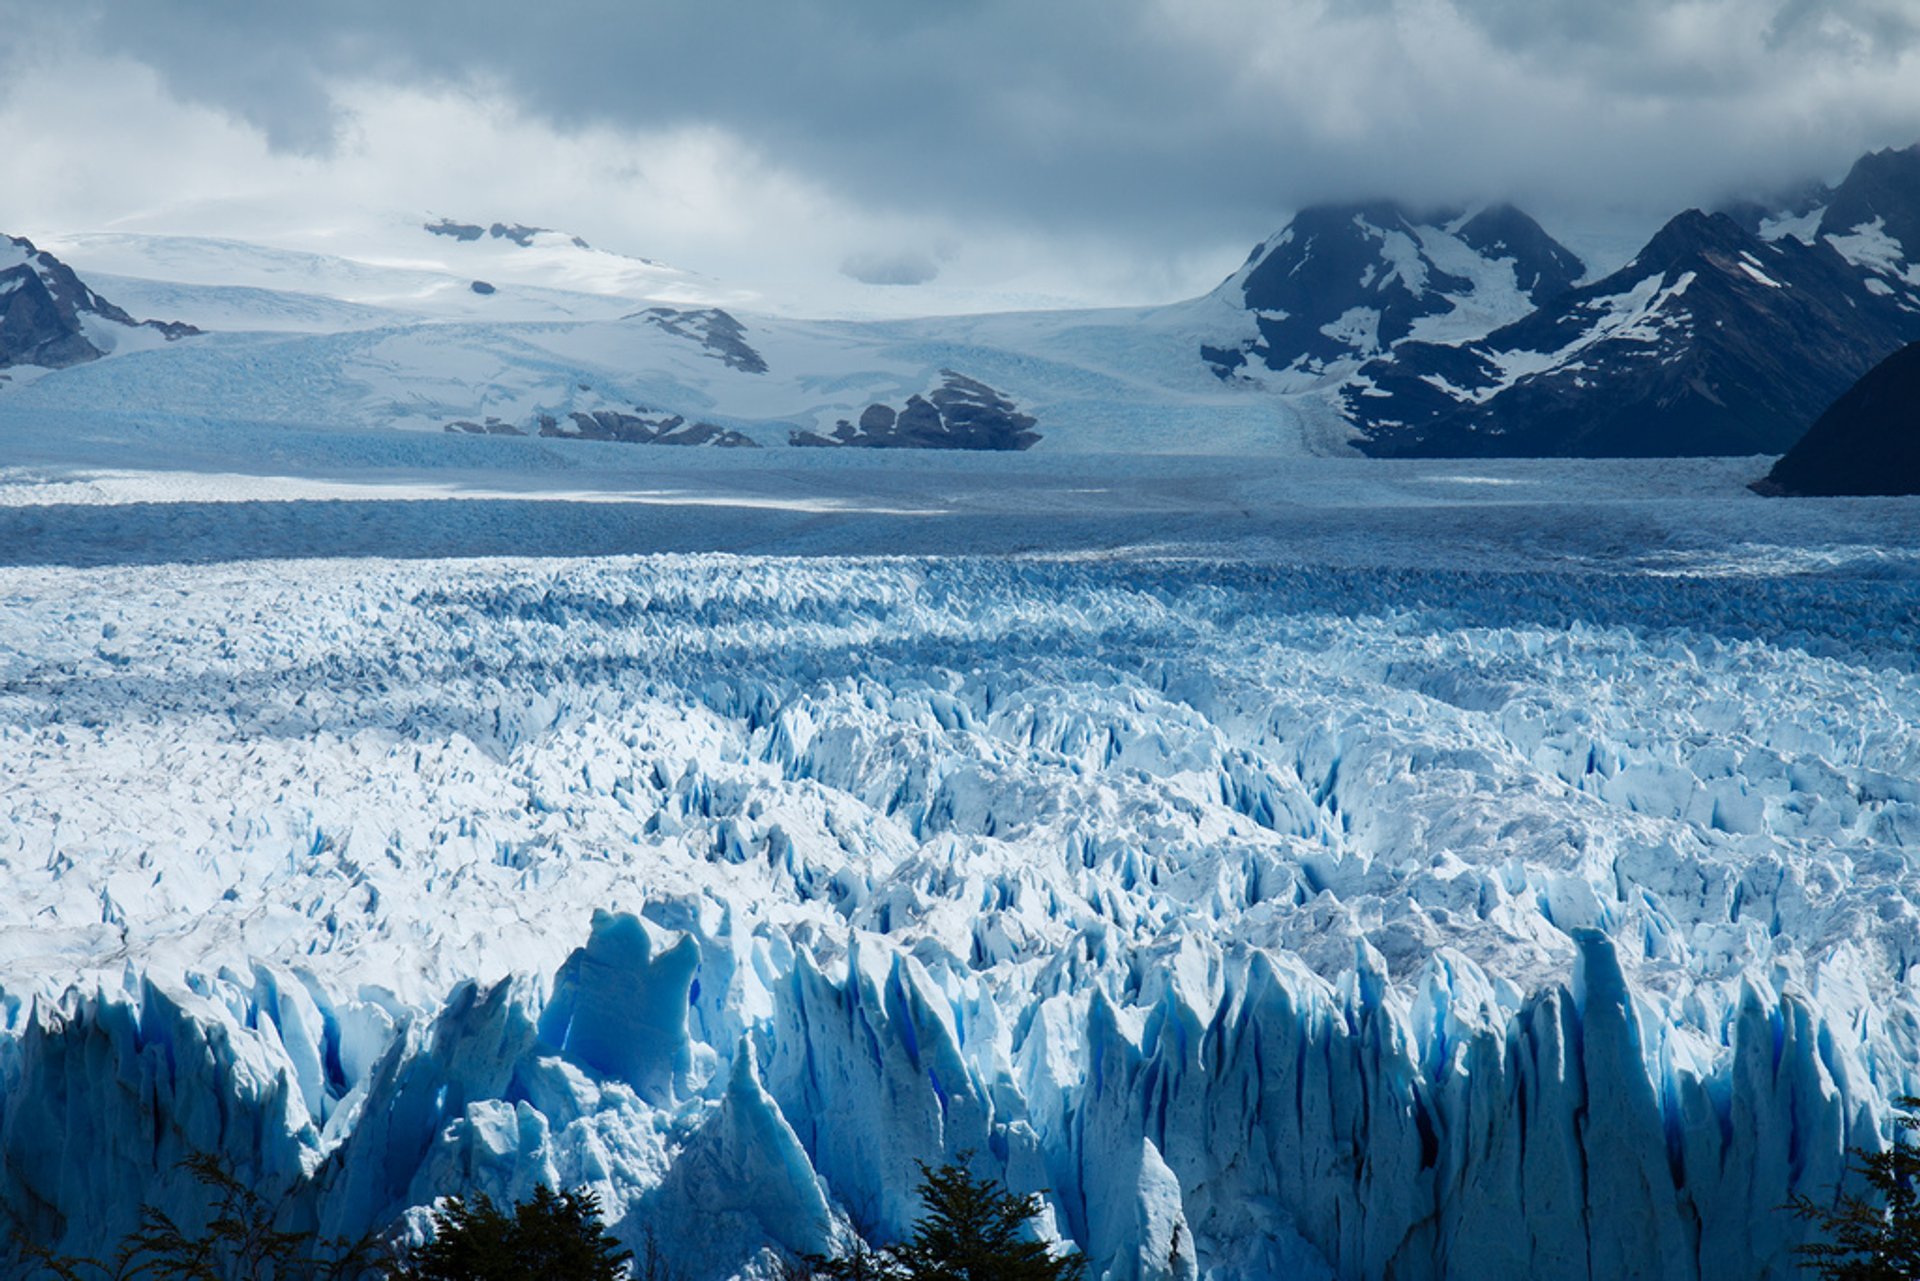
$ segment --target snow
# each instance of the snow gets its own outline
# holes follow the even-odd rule
[[[1668,307],[1685,293],[1695,278],[1695,272],[1683,272],[1669,284],[1661,274],[1649,275],[1621,293],[1587,300],[1580,308],[1595,317],[1588,327],[1553,352],[1523,348],[1478,350],[1499,371],[1497,377],[1480,387],[1459,388],[1434,375],[1424,380],[1457,399],[1482,404],[1529,376],[1551,371],[1576,371],[1582,367],[1575,357],[1602,342],[1626,342],[1653,346],[1687,321]],[[1742,261],[1749,275],[1759,277],[1753,268]],[[1759,283],[1774,284],[1762,278]]]
[[[1810,247],[1817,243],[1819,226],[1826,212],[1827,206],[1821,205],[1798,215],[1782,214],[1765,217],[1760,221],[1759,232],[1762,239],[1769,241],[1790,237]]]
[[[783,446],[797,427],[825,432],[877,401],[896,405],[938,383],[945,368],[984,380],[1039,417],[1044,449],[1298,453],[1304,448],[1294,411],[1253,388],[1228,386],[1212,375],[1198,354],[1201,343],[1251,328],[1251,319],[1214,298],[1164,308],[863,323],[788,320],[742,313],[746,340],[771,366],[766,374],[735,370],[700,345],[637,317],[542,323],[332,315],[301,297],[275,294],[236,299],[223,289],[212,312],[256,331],[208,334],[154,353],[93,362],[31,387],[4,391],[5,404],[25,412],[141,413],[250,423],[315,424],[440,432],[449,422],[497,417],[526,431],[538,415],[644,406],[741,431],[766,446]],[[184,318],[209,315],[207,308],[182,307]],[[305,333],[309,322],[341,328]]]
[[[1346,310],[1336,319],[1320,328],[1321,333],[1345,344],[1361,355],[1373,354],[1379,350],[1379,324],[1381,313],[1377,308],[1354,307]]]
[[[1743,252],[1737,264],[1745,274],[1758,283],[1773,288],[1782,288],[1782,284],[1765,273],[1760,263],[1749,254]]]
[[[743,455],[93,416],[83,421],[8,408],[0,498],[0,862],[0,1178],[15,1204],[61,1203],[70,1244],[110,1239],[146,1194],[184,1205],[170,1163],[192,1147],[219,1149],[253,1176],[319,1171],[306,1207],[329,1230],[357,1230],[463,1189],[518,1197],[540,1181],[593,1187],[629,1241],[648,1225],[692,1276],[737,1277],[861,1227],[887,1238],[912,1223],[914,1163],[971,1150],[978,1170],[1046,1196],[1047,1222],[1108,1276],[1791,1275],[1789,1193],[1821,1194],[1919,1076],[1913,853],[1920,844],[1920,511],[1913,500],[1766,501],[1743,489],[1765,460],[1386,463],[1344,458]]]
[[[1381,241],[1380,255],[1390,269],[1374,283],[1374,289],[1383,290],[1396,280],[1414,297],[1421,297],[1427,290],[1426,263],[1422,256],[1422,245],[1404,231],[1377,228],[1357,214],[1353,222],[1370,237]]]
[[[1906,248],[1885,230],[1883,217],[1876,217],[1871,222],[1858,225],[1846,235],[1829,233],[1826,238],[1841,255],[1854,265],[1915,285],[1920,285],[1920,263],[1908,263]]]
[[[1423,226],[1420,231],[1421,249],[1441,272],[1469,280],[1473,287],[1463,295],[1446,295],[1454,305],[1449,311],[1416,319],[1407,340],[1452,344],[1471,343],[1533,311],[1533,301],[1519,288],[1513,257],[1488,259],[1447,230]]]

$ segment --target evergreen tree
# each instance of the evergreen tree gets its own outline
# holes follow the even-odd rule
[[[1798,1216],[1817,1223],[1827,1239],[1797,1247],[1804,1264],[1825,1281],[1913,1281],[1920,1278],[1920,1148],[1899,1141],[1885,1151],[1869,1152],[1855,1148],[1853,1169],[1860,1174],[1868,1190],[1865,1194],[1840,1191],[1832,1204],[1817,1203],[1804,1195],[1794,1197],[1790,1206]],[[1907,1096],[1898,1101],[1908,1111],[1895,1119],[1902,1131],[1920,1130],[1920,1118],[1913,1114],[1920,1100]]]
[[[854,1248],[831,1258],[810,1258],[814,1276],[835,1281],[1078,1281],[1082,1274],[1081,1260],[1071,1252],[1056,1256],[1047,1244],[1028,1237],[1025,1226],[1045,1208],[1039,1195],[1013,1196],[1000,1182],[972,1177],[965,1165],[971,1154],[961,1152],[959,1161],[935,1168],[920,1162],[922,1180],[918,1189],[925,1211],[907,1242],[879,1252],[856,1240]]]
[[[473,1203],[454,1197],[434,1213],[434,1240],[416,1250],[394,1274],[397,1281],[622,1281],[632,1254],[607,1233],[601,1221],[597,1195],[587,1191],[556,1193],[541,1185],[530,1200],[518,1203],[509,1214],[483,1193]]]

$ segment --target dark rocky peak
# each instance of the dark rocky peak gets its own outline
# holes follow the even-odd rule
[[[1459,225],[1454,235],[1486,259],[1512,259],[1517,285],[1536,306],[1543,305],[1572,288],[1586,270],[1578,256],[1554,239],[1531,217],[1508,202],[1485,207]]]
[[[1874,152],[1860,158],[1834,193],[1819,224],[1820,235],[1848,235],[1878,223],[1883,233],[1903,246],[1907,260],[1920,260],[1920,144],[1908,147]]]
[[[1487,303],[1514,297],[1502,280],[1508,263],[1523,300],[1537,306],[1567,291],[1583,272],[1582,263],[1527,216],[1510,205],[1495,205],[1469,216],[1458,210],[1416,210],[1387,200],[1310,207],[1296,216],[1284,231],[1261,245],[1220,291],[1250,312],[1257,337],[1229,346],[1203,346],[1201,355],[1225,378],[1253,363],[1285,373],[1298,389],[1396,346],[1418,332],[1429,338],[1453,328],[1452,337],[1477,337],[1505,317]],[[1474,308],[1460,309],[1485,284],[1490,287]],[[1419,329],[1421,320],[1439,317],[1433,329]],[[1482,271],[1467,259],[1476,257],[1488,267]],[[1445,319],[1459,311],[1459,324]]]
[[[1708,255],[1737,258],[1739,254],[1765,252],[1769,246],[1725,213],[1708,213],[1691,208],[1669,220],[1628,264],[1609,278],[1640,279],[1655,273],[1671,276],[1690,269],[1697,270]]]
[[[180,322],[140,322],[90,289],[67,265],[23,238],[0,236],[0,367],[25,364],[57,369],[98,358],[113,346],[101,333],[87,333],[88,320],[129,328],[151,328],[171,340],[201,332]],[[95,339],[108,342],[105,349]]]
[[[1224,378],[1253,360],[1269,369],[1315,378],[1330,366],[1373,355],[1407,336],[1416,319],[1452,308],[1445,294],[1470,291],[1472,282],[1438,270],[1422,251],[1418,226],[1407,210],[1392,202],[1374,201],[1355,204],[1317,206],[1301,211],[1280,234],[1263,243],[1222,289],[1253,314],[1258,337],[1230,348],[1203,346],[1201,354]]]
[[[1262,311],[1284,310],[1293,315],[1316,309],[1315,300],[1331,296],[1347,299],[1402,293],[1418,299],[1434,289],[1443,292],[1469,289],[1471,282],[1436,271],[1419,250],[1419,221],[1403,207],[1392,202],[1376,201],[1355,204],[1318,206],[1303,211],[1294,218],[1286,230],[1257,250],[1240,284],[1248,307]]]
[[[1754,489],[1769,495],[1920,495],[1920,345],[1919,341],[1902,348],[1871,369],[1829,407]]]

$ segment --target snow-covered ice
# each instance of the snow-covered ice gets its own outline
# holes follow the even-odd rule
[[[1789,1277],[1799,1225],[1778,1205],[1832,1187],[1849,1144],[1879,1142],[1892,1098],[1919,1088],[1920,510],[1917,500],[1763,501],[1744,490],[1762,460],[1577,463],[674,454],[609,446],[282,430],[245,449],[230,425],[13,421],[0,493],[0,1191],[49,1240],[95,1243],[128,1226],[144,1194],[185,1204],[173,1162],[195,1148],[221,1151],[250,1177],[307,1176],[298,1214],[353,1232],[468,1187],[516,1197],[540,1181],[594,1187],[627,1236],[653,1224],[692,1277],[747,1276],[856,1226],[885,1238],[911,1224],[915,1162],[971,1149],[981,1170],[1047,1196],[1047,1230],[1078,1243],[1099,1277]]]

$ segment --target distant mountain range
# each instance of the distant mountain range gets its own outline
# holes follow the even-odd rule
[[[1653,456],[1782,452],[1854,380],[1903,343],[1920,339],[1920,147],[1864,156],[1837,188],[1805,188],[1777,206],[1751,203],[1714,214],[1691,209],[1674,217],[1626,267],[1578,288],[1579,262],[1526,215],[1508,206],[1475,216],[1419,215],[1382,203],[1308,209],[1221,288],[1241,300],[1259,335],[1233,346],[1202,344],[1201,353],[1224,377],[1251,379],[1294,394],[1318,390],[1332,397],[1364,451],[1378,455]]]
[[[0,406],[413,428],[497,436],[544,432],[637,443],[1295,454],[1356,450],[1378,456],[1651,456],[1784,453],[1863,373],[1920,335],[1920,147],[1863,156],[1836,188],[1809,184],[1778,198],[1677,214],[1624,266],[1601,277],[1515,206],[1423,211],[1386,201],[1307,208],[1214,290],[1186,303],[1126,310],[997,314],[880,322],[814,321],[756,315],[711,282],[649,260],[605,252],[568,233],[503,221],[416,220],[393,224],[403,243],[355,258],[188,237],[76,235],[61,244],[117,297],[191,323],[141,324],[94,292],[66,264],[22,241],[0,240]],[[68,367],[133,352],[109,371]]]

